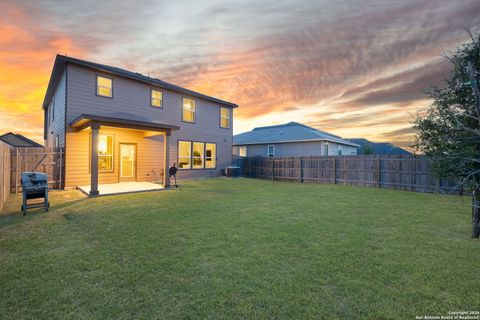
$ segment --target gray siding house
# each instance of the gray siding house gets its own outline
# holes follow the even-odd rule
[[[233,136],[233,155],[245,157],[259,156],[266,157],[287,157],[333,155],[356,155],[359,145],[343,139],[338,136],[295,122],[290,122],[285,124],[262,127],[257,127],[251,131]]]
[[[231,164],[233,110],[237,105],[156,79],[122,69],[65,56],[57,55],[43,104],[44,116],[44,138],[47,147],[64,148],[65,188],[89,185],[91,195],[98,195],[98,184],[112,184],[131,181],[146,182],[163,181],[164,186],[169,186],[168,168],[175,163],[178,168],[177,178],[183,179],[211,177],[220,175],[221,169]]]

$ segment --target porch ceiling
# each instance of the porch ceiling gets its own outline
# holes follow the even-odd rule
[[[159,123],[146,121],[142,119],[138,119],[136,115],[130,114],[126,115],[122,113],[122,117],[110,116],[98,115],[82,114],[70,123],[70,126],[76,130],[79,131],[92,126],[95,125],[124,128],[152,131],[168,132],[181,129],[179,126]]]

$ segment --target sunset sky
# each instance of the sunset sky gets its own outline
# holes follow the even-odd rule
[[[463,27],[478,27],[480,23],[480,0],[433,0],[333,1],[327,0],[305,1],[216,1],[212,0],[190,1],[100,1],[96,0],[66,1],[0,0],[0,132],[15,131],[42,142],[43,115],[41,105],[56,53],[120,67],[145,74],[236,103],[240,106],[235,112],[234,132],[239,133],[257,126],[297,121],[349,138],[362,137],[375,141],[389,141],[404,147],[412,143],[411,122],[417,113],[430,103],[423,91],[434,85],[440,85],[451,67],[443,56],[469,39]]]

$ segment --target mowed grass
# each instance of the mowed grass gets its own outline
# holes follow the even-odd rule
[[[311,185],[244,179],[212,179],[184,182],[178,190],[114,196],[91,199],[82,197],[76,192],[51,192],[52,207],[49,213],[38,211],[23,217],[19,214],[0,217],[0,319],[57,319],[74,318],[85,319],[178,318],[186,319],[277,318],[374,319],[414,319],[416,315],[443,315],[456,310],[478,310],[480,306],[480,242],[470,239],[470,198],[342,186]],[[9,205],[17,210],[18,198]]]

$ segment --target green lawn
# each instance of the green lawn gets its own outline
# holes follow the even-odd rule
[[[45,318],[51,319],[80,318],[86,319],[177,318],[238,318],[415,319],[416,315],[445,315],[448,311],[480,309],[480,242],[470,239],[470,198],[342,186],[310,185],[244,179],[213,179],[184,182],[178,190],[114,196],[88,199],[75,192],[51,192],[52,204],[50,212],[32,211],[26,218],[18,214],[0,216],[0,319]],[[7,210],[19,209],[18,199],[12,198]]]

